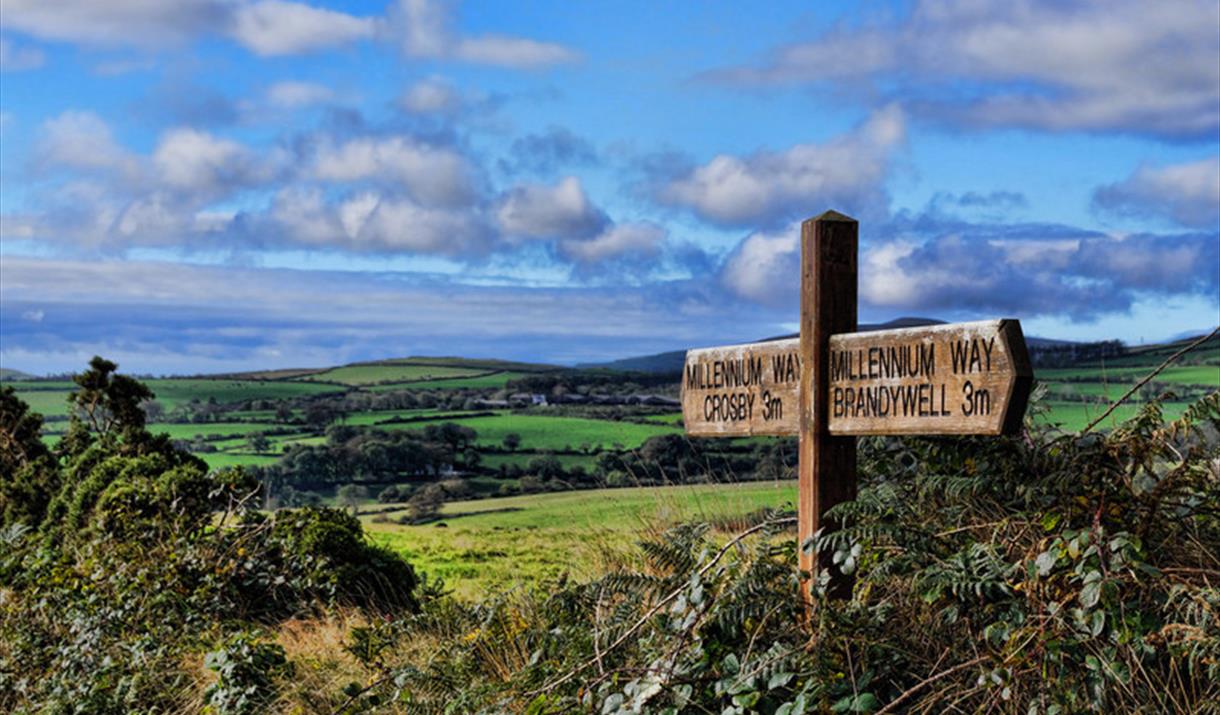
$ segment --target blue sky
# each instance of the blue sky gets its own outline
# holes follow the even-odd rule
[[[754,339],[791,330],[797,318],[798,221],[832,207],[861,220],[861,321],[916,315],[948,320],[1020,317],[1028,334],[1067,339],[1159,340],[1220,323],[1220,7],[1214,2],[1058,2],[943,0],[905,3],[647,3],[217,0],[5,0],[0,33],[0,365],[36,373],[76,370],[97,353],[132,371],[165,374],[316,365],[408,355],[468,355],[572,363]]]

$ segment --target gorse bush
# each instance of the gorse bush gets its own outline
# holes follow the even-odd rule
[[[397,556],[366,542],[359,522],[341,511],[317,508],[266,516],[252,507],[260,502],[260,485],[239,468],[209,473],[201,460],[175,449],[167,438],[147,433],[138,403],[152,395],[137,382],[114,373],[114,364],[95,358],[89,371],[75,378],[81,389],[72,397],[76,409],[67,435],[53,454],[41,447],[38,419],[7,388],[0,395],[0,462],[4,466],[0,534],[0,711],[111,713],[199,710],[203,669],[186,667],[193,658],[211,652],[206,663],[220,674],[204,700],[214,712],[253,712],[264,706],[286,669],[276,666],[275,647],[243,635],[251,628],[345,604],[388,615],[415,609],[415,573]]]
[[[790,516],[764,516],[746,537],[729,540],[702,525],[683,525],[641,545],[642,566],[548,593],[515,593],[471,607],[434,595],[417,615],[351,634],[375,685],[352,694],[346,711],[683,713],[930,712],[1078,713],[1083,712],[1189,713],[1220,711],[1220,448],[1220,393],[1212,393],[1175,421],[1165,423],[1155,403],[1109,435],[1068,436],[1037,429],[1015,439],[873,439],[860,441],[862,484],[858,499],[831,512],[843,527],[804,546],[821,550],[855,578],[851,600],[828,600],[823,584],[813,583],[809,615],[802,605]]]

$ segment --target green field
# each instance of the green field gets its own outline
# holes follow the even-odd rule
[[[1046,424],[1056,424],[1064,431],[1079,431],[1105,412],[1107,404],[1089,404],[1077,402],[1064,402],[1049,401],[1045,403],[1052,409],[1049,414],[1035,416],[1038,422]],[[1136,415],[1143,406],[1139,404],[1123,403],[1098,427],[1105,429],[1109,429]],[[1187,407],[1187,403],[1173,402],[1161,405],[1165,419],[1175,419],[1181,416]]]
[[[219,469],[236,466],[265,466],[277,462],[277,457],[239,453],[240,454],[217,452],[215,453],[204,453],[196,455],[205,461],[210,469]]]
[[[1058,395],[1067,395],[1086,396],[1090,398],[1096,398],[1092,401],[1108,402],[1118,398],[1129,390],[1132,385],[1125,383],[1079,382],[1048,382],[1048,394],[1053,398]]]
[[[1143,366],[1133,367],[1085,367],[1054,369],[1041,369],[1036,371],[1036,377],[1041,381],[1053,382],[1071,379],[1082,379],[1098,383],[1111,382],[1120,384],[1138,381],[1151,372],[1156,366]],[[1189,365],[1168,367],[1153,379],[1160,382],[1190,385],[1205,385],[1220,388],[1220,365]]]
[[[157,401],[170,409],[194,399],[206,401],[210,398],[221,404],[226,404],[251,400],[281,400],[319,394],[332,393],[342,390],[333,386],[297,382],[244,380],[186,379],[160,379],[147,381],[148,385],[156,395]]]
[[[271,436],[268,438],[272,446],[273,451],[280,452],[285,446],[294,445],[306,445],[313,446],[326,444],[328,440],[325,436],[306,434],[295,434],[291,435]]]
[[[212,399],[220,405],[251,400],[277,400],[342,391],[341,387],[301,382],[280,382],[249,380],[189,379],[151,379],[143,382],[156,394],[156,399],[165,409],[170,410],[193,399],[205,402]],[[39,413],[46,415],[68,415],[67,396],[77,388],[73,383],[62,381],[33,383],[13,383],[15,387],[21,385],[16,394]]]
[[[374,522],[374,514],[361,517],[374,540],[402,553],[413,565],[432,576],[439,576],[461,597],[474,598],[520,585],[540,585],[566,574],[578,579],[587,578],[614,563],[633,558],[633,546],[640,533],[655,533],[670,525],[686,520],[742,515],[764,507],[793,509],[796,496],[795,481],[738,484],[592,490],[448,503],[442,511],[443,522],[417,526]]]
[[[181,440],[188,440],[198,436],[205,438],[222,438],[229,435],[249,435],[270,430],[278,430],[287,428],[261,423],[229,423],[220,422],[216,423],[183,424],[169,423],[150,424],[147,429],[154,434],[168,433],[172,439]]]
[[[646,421],[677,426],[681,425],[683,417],[681,412],[675,412],[675,413],[656,415],[650,415],[645,417]]]
[[[514,371],[535,373],[556,370],[557,366],[546,364],[482,358],[448,357],[435,357],[417,356],[406,358],[385,360],[380,362],[388,364],[421,364],[464,368],[485,371]]]
[[[442,378],[469,377],[486,373],[486,370],[475,368],[429,365],[406,363],[378,363],[345,366],[306,376],[301,381],[319,381],[334,382],[352,386],[369,385],[380,383],[432,380]]]
[[[592,448],[610,448],[617,444],[625,448],[636,448],[651,436],[682,432],[678,428],[671,426],[597,420],[584,418],[507,413],[490,416],[458,419],[447,417],[432,421],[383,426],[398,429],[421,429],[428,424],[452,422],[473,428],[478,434],[477,445],[499,446],[507,433],[517,433],[522,437],[521,447],[534,450],[578,449],[587,444]]]
[[[366,389],[375,392],[380,392],[404,390],[429,390],[503,388],[509,380],[518,379],[527,374],[519,372],[496,372],[467,377],[384,384],[371,386]]]
[[[32,391],[20,389],[15,392],[17,397],[28,404],[33,411],[48,417],[65,417],[69,414],[67,400],[70,390],[36,390]]]

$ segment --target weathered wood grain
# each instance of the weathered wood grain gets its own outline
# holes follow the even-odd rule
[[[682,378],[682,401],[684,425],[689,436],[797,435],[799,428],[800,355],[798,339],[782,340],[688,351]]]
[[[801,411],[798,476],[798,521],[799,567],[813,575],[822,570],[829,575],[828,594],[835,598],[850,598],[854,579],[840,571],[827,553],[815,558],[814,551],[802,547],[820,531],[835,531],[839,525],[826,518],[825,513],[837,504],[855,499],[857,491],[856,441],[854,437],[832,435],[829,431],[829,405],[826,398],[830,367],[829,346],[832,334],[854,332],[857,328],[857,282],[858,222],[832,210],[802,223],[801,240],[802,261],[800,339],[800,351],[803,356],[800,395]],[[804,582],[802,592],[809,596],[809,582]]]
[[[1032,371],[1018,320],[993,320],[965,323],[832,336],[829,347],[829,385],[823,401],[829,408],[829,432],[838,435],[941,435],[964,434],[989,435],[1011,434],[1019,430],[1032,383]]]

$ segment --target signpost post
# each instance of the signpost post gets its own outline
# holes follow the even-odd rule
[[[820,530],[834,530],[824,515],[833,505],[856,498],[856,435],[999,435],[1019,432],[1032,384],[1032,370],[1018,320],[998,320],[857,333],[857,282],[858,222],[830,210],[801,224],[801,309],[800,338],[688,351],[682,381],[683,417],[690,436],[799,435],[798,538],[802,546]],[[829,592],[832,597],[849,598],[852,584],[825,555],[815,564],[815,552],[801,549],[800,568],[807,571],[829,570]]]

